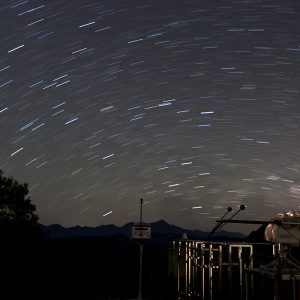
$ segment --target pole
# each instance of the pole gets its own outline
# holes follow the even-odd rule
[[[144,244],[140,243],[140,251],[139,268],[139,292],[137,300],[142,300],[142,271],[143,249],[143,245]]]
[[[140,226],[142,226],[142,212],[143,202],[143,198],[141,198],[140,201]]]
[[[137,300],[142,300],[142,274],[143,256],[143,243],[142,241],[138,244],[140,245],[140,249],[139,266],[139,291]],[[140,201],[140,224],[138,225],[142,226],[142,216],[143,210],[142,212],[143,204],[143,198],[141,198]],[[141,230],[140,233],[141,235]]]
[[[229,219],[221,220],[222,219],[215,221],[218,223],[226,223],[243,224],[253,224],[262,225],[275,224],[279,226],[287,224],[287,225],[291,224],[292,225],[299,225],[299,223],[283,222],[280,220],[261,221],[251,220],[241,220],[237,219],[233,220]]]
[[[275,287],[275,291],[274,300],[279,300],[281,299],[282,281],[282,263],[281,248],[280,250],[281,245],[278,243],[275,244],[276,250],[276,274]]]

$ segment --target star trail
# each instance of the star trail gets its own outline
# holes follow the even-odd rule
[[[300,208],[300,145],[299,141],[300,117],[300,8],[296,0],[233,1],[229,0],[167,0],[163,1],[127,0],[50,0],[12,1],[2,0],[0,6],[0,123],[1,127],[0,168],[7,174],[29,184],[31,198],[37,209],[42,224],[58,223],[66,226],[77,225],[121,224],[138,220],[138,199],[145,198],[145,217],[149,222],[161,219],[188,228],[211,229],[229,205],[235,209],[242,204],[247,206],[244,217],[266,220],[279,212]]]

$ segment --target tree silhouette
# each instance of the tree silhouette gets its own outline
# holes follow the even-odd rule
[[[36,209],[28,196],[28,184],[21,184],[12,177],[5,177],[3,171],[0,170],[0,239],[19,240],[26,240],[34,238],[38,233],[37,223],[38,217],[35,211]]]

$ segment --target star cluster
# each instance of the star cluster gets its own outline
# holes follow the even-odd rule
[[[229,205],[235,209],[241,204],[248,206],[243,217],[266,220],[282,210],[297,209],[300,203],[300,156],[299,145],[300,105],[299,101],[300,63],[300,9],[296,1],[271,0],[251,1],[210,0],[164,1],[128,0],[44,0],[18,1],[2,0],[0,6],[0,124],[1,128],[0,167],[7,174],[29,183],[31,200],[36,205],[42,224],[58,223],[68,226],[77,224],[93,226],[110,223],[121,224],[137,220],[139,199],[145,199],[145,217],[149,222],[161,219],[184,227],[210,229]]]

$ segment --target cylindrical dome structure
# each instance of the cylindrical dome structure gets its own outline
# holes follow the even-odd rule
[[[290,211],[290,212],[278,214],[278,217],[273,220],[281,221],[282,225],[278,225],[273,223],[268,224],[265,230],[264,234],[265,240],[276,243],[295,244],[299,244],[300,240],[300,211]]]

